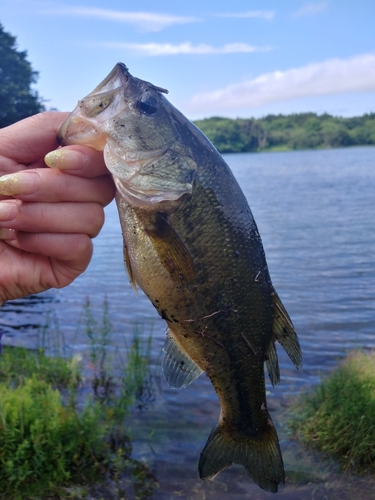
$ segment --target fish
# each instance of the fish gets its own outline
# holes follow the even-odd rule
[[[167,328],[162,363],[164,374],[170,386],[176,388],[187,387],[204,372],[213,385],[220,403],[220,417],[201,453],[198,468],[201,479],[212,479],[225,468],[233,464],[241,464],[255,483],[264,490],[276,493],[285,480],[284,466],[277,433],[267,406],[265,383],[265,364],[273,386],[280,381],[280,373],[275,343],[281,344],[297,369],[301,366],[302,356],[297,334],[289,316],[272,284],[259,231],[246,199],[230,168],[206,136],[166,99],[167,90],[132,76],[124,63],[118,63],[106,78],[89,94],[81,100],[60,128],[58,139],[61,145],[84,144],[103,152],[106,165],[112,175],[117,188],[116,199],[124,242],[124,258],[130,282],[135,290],[140,287],[166,322]]]

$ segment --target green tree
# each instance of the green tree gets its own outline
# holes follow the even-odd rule
[[[44,110],[45,109],[41,99],[36,91],[31,89],[31,85],[37,81],[38,73],[32,70],[31,64],[27,61],[27,51],[17,51],[16,38],[9,33],[5,32],[2,25],[0,23],[0,128],[7,126],[20,120]]]
[[[375,112],[356,117],[346,118],[332,116],[326,113],[319,115],[310,112],[287,115],[268,115],[262,118],[236,119],[235,120],[223,117],[213,117],[196,121],[195,124],[202,130],[221,153],[255,151],[313,149],[320,148],[343,147],[355,145],[375,145]]]

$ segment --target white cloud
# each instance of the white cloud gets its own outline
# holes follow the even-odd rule
[[[269,20],[273,19],[275,15],[275,11],[247,11],[249,12],[239,13],[224,13],[216,14],[217,17],[244,18],[257,18]]]
[[[119,11],[94,7],[68,6],[57,7],[45,9],[41,11],[46,14],[61,15],[76,17],[94,18],[131,24],[144,32],[156,32],[173,25],[193,23],[202,21],[201,19],[190,16],[177,16],[173,15],[148,12],[137,12]]]
[[[271,50],[271,47],[258,47],[243,43],[236,43],[226,44],[220,47],[216,47],[206,44],[193,45],[189,42],[179,44],[161,43],[149,43],[143,44],[116,42],[108,42],[100,45],[102,47],[112,48],[130,51],[132,55],[145,56],[158,56],[181,55],[193,54],[198,55],[231,54],[229,53],[248,53]]]
[[[306,4],[292,14],[292,17],[296,17],[295,18],[299,17],[312,16],[317,14],[325,10],[328,6],[328,2],[322,2],[320,3],[310,3]]]
[[[375,54],[365,54],[347,59],[332,59],[284,71],[277,71],[261,75],[257,78],[240,83],[230,85],[224,88],[215,90],[211,92],[204,92],[194,95],[184,108],[186,112],[210,112],[220,110],[231,110],[255,107],[271,103],[291,100],[313,96],[322,96],[352,92],[358,92],[375,91]]]

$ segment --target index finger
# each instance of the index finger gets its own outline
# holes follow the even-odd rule
[[[95,177],[110,174],[104,163],[103,151],[94,150],[93,148],[86,146],[75,145],[69,146],[60,147],[56,150],[49,152],[44,158],[46,165],[53,169],[61,170],[72,175],[84,177]]]
[[[69,113],[61,112],[45,112],[27,118],[0,130],[0,155],[12,159],[21,164],[28,165],[39,160],[45,156],[48,152],[56,149],[59,145],[56,138],[59,128]]]

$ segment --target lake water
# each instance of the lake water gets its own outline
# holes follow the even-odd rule
[[[375,349],[375,148],[352,148],[333,150],[225,155],[248,200],[261,234],[273,283],[294,322],[301,344],[304,361],[302,370],[296,371],[282,349],[278,349],[282,381],[276,389],[268,385],[268,401],[279,432],[287,474],[287,486],[281,488],[277,498],[289,499],[320,498],[351,498],[353,489],[365,499],[375,498],[375,484],[369,479],[359,479],[329,471],[316,455],[308,455],[289,439],[281,423],[285,408],[294,396],[316,384],[349,350],[358,347]],[[108,298],[114,331],[113,342],[122,346],[124,339],[131,339],[136,322],[146,334],[153,332],[152,362],[155,367],[160,365],[160,353],[164,340],[165,325],[142,293],[136,298],[123,269],[122,240],[115,204],[106,208],[106,224],[96,241],[94,257],[87,272],[66,289],[50,291],[38,296],[5,304],[1,310],[0,329],[4,331],[3,344],[35,346],[39,325],[44,322],[46,311],[58,321],[66,342],[75,352],[87,349],[87,339],[76,331],[86,297],[90,298],[93,311],[100,315],[104,298]],[[197,466],[200,452],[211,429],[217,421],[219,408],[216,396],[207,378],[202,376],[188,388],[180,391],[169,389],[163,379],[155,401],[142,410],[134,412],[130,424],[133,430],[133,452],[135,457],[147,461],[161,485],[152,498],[217,499],[221,498],[250,499],[276,498],[256,488],[239,467],[233,467],[223,472],[212,483],[198,481]],[[303,461],[307,465],[300,481],[291,480]]]

